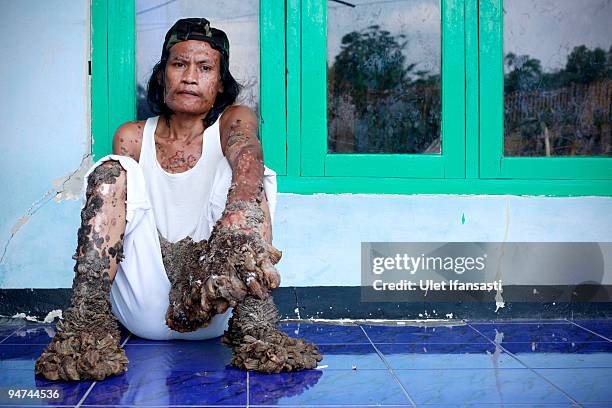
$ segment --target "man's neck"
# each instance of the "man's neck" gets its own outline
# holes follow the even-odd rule
[[[171,142],[179,142],[188,144],[202,135],[204,130],[204,122],[203,120],[205,116],[199,115],[192,115],[180,113],[175,113],[170,116],[170,120],[164,124],[169,127],[163,132],[163,137],[167,139]]]

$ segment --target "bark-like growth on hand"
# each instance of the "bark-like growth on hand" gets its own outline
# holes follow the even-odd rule
[[[223,313],[230,307],[235,307],[249,294],[265,300],[271,289],[278,287],[280,280],[274,265],[280,260],[282,253],[263,240],[258,229],[264,218],[261,206],[256,202],[236,202],[227,206],[223,215],[231,214],[234,219],[242,217],[239,222],[224,222],[224,218],[218,221],[213,229],[210,240],[197,243],[188,238],[171,245],[162,239],[162,252],[177,252],[183,253],[191,251],[196,255],[183,255],[175,257],[180,260],[173,266],[166,265],[168,256],[164,255],[164,265],[172,270],[167,273],[173,285],[170,294],[170,303],[166,318],[167,325],[174,330],[182,332],[190,331],[206,326],[214,315]],[[177,246],[171,251],[167,248],[172,247]],[[180,248],[191,248],[186,251]]]

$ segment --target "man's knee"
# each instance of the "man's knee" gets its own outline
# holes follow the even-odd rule
[[[103,194],[107,191],[121,189],[126,187],[127,176],[125,170],[119,162],[115,160],[108,160],[97,166],[90,174],[88,180],[88,190],[91,191],[97,189],[103,185],[113,185],[114,188],[108,189],[103,188],[98,190]]]

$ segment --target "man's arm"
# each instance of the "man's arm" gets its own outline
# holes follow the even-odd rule
[[[229,192],[226,205],[241,201],[257,201],[264,212],[264,222],[260,231],[265,241],[271,243],[272,236],[271,221],[268,204],[263,189],[263,176],[264,170],[262,148],[258,138],[258,121],[251,109],[245,106],[231,106],[226,110],[221,120],[221,142],[222,150],[232,169],[232,188]],[[241,222],[230,215],[230,222]]]
[[[171,300],[166,317],[167,326],[178,331],[190,331],[209,322],[213,315],[223,313],[229,307],[235,307],[250,295],[260,299],[266,299],[272,290],[280,285],[280,276],[274,265],[279,262],[282,253],[271,245],[271,225],[268,207],[263,189],[263,154],[257,135],[257,119],[249,107],[233,106],[226,109],[220,120],[220,133],[222,150],[232,169],[232,180],[223,214],[214,226],[201,259],[202,270],[195,268],[187,281],[194,282],[190,291],[180,291],[176,302]]]

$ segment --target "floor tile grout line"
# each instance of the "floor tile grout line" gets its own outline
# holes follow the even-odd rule
[[[572,321],[566,319],[568,322],[580,328],[593,334],[606,340],[610,342],[612,342],[612,340],[609,338],[605,336],[599,334],[595,332]]]
[[[389,372],[400,387],[414,408],[417,406],[415,402],[399,379],[394,371],[384,356],[372,341],[364,328],[360,324],[361,329],[378,355],[386,366]]]
[[[27,325],[25,324],[19,327],[10,334],[0,341],[0,345],[1,344],[16,333],[17,332]]]
[[[598,336],[602,338],[606,341],[612,342],[612,340],[608,339],[608,338],[598,334],[575,323],[566,319],[562,319],[566,324],[575,325]],[[489,338],[473,326],[473,323],[467,322],[467,326],[471,327],[472,329],[476,331],[488,340],[491,341]],[[548,343],[557,344],[555,343],[563,344],[570,343],[568,342],[555,342],[557,341],[547,342],[539,341],[536,343]],[[576,341],[575,343],[591,343],[602,342],[604,341]],[[505,343],[530,343],[528,342],[516,342],[508,341]],[[495,325],[495,322],[490,324]],[[497,333],[497,328],[495,328],[495,329]]]
[[[84,402],[98,381],[94,381],[88,389],[83,396],[75,406],[75,408],[79,408]],[[132,335],[130,332],[128,335],[120,345],[122,348],[125,345]]]
[[[128,341],[132,336],[132,333],[128,333],[127,337],[124,340],[121,344],[121,347],[124,347]]]
[[[83,396],[75,406],[75,408],[77,408],[81,407],[81,406],[90,393],[94,386],[96,385],[97,381],[94,381],[90,386]]]
[[[470,327],[484,337],[488,339],[490,343],[497,347],[498,347],[510,356],[526,367],[530,371],[558,390],[567,398],[573,403],[582,408],[582,405],[571,396],[571,395],[548,379],[529,366],[521,360],[515,355],[506,349],[501,343],[497,343],[487,337],[477,329],[473,327],[468,323]]]

